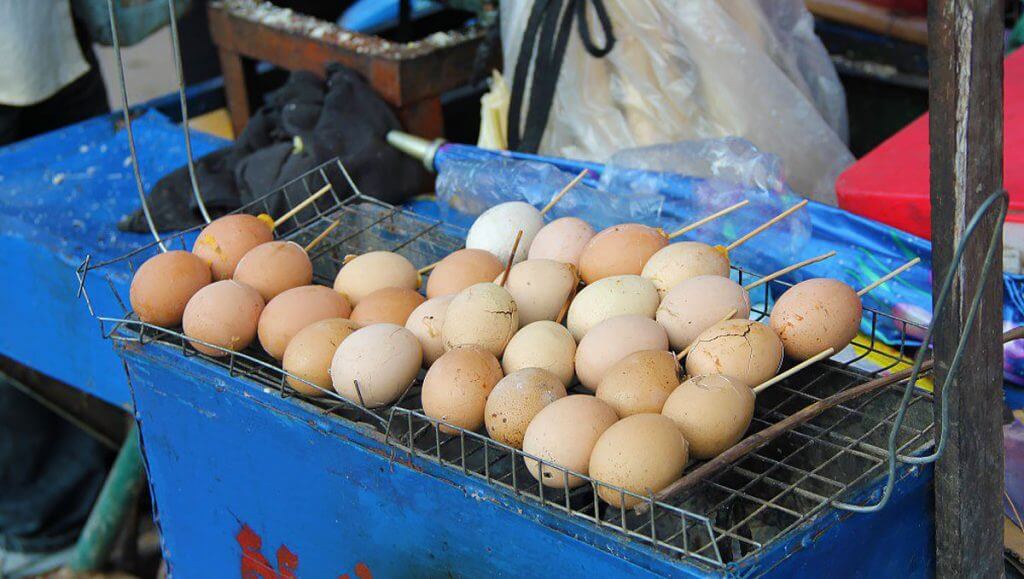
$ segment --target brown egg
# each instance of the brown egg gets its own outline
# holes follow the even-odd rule
[[[448,307],[455,295],[446,295],[427,300],[413,310],[404,325],[419,339],[423,352],[423,367],[430,367],[445,351],[442,336],[442,331]]]
[[[621,275],[640,275],[649,258],[668,244],[668,238],[661,230],[635,223],[628,223],[607,228],[591,238],[582,251],[580,258],[580,275],[587,285],[607,277]]]
[[[710,459],[720,454],[737,443],[749,427],[754,412],[755,396],[750,387],[735,378],[718,374],[691,377],[676,388],[665,403],[661,413],[672,420],[690,445],[690,455],[698,459]]]
[[[191,253],[179,250],[160,253],[146,260],[135,273],[131,282],[129,298],[133,310],[143,322],[165,327],[174,327],[180,325],[187,303],[201,289],[211,283],[211,271],[207,264]]]
[[[183,317],[183,328],[186,336],[230,351],[241,351],[251,343],[256,335],[258,321],[264,308],[263,300],[257,291],[233,280],[222,280],[203,287],[191,298],[186,306]],[[228,355],[225,351],[207,346],[193,341],[192,345],[200,352],[216,357]]]
[[[414,290],[396,287],[379,289],[362,299],[352,312],[351,319],[361,326],[365,326],[377,323],[391,323],[404,326],[410,315],[415,309],[425,301],[424,297]]]
[[[286,290],[311,284],[313,276],[313,266],[305,250],[293,241],[271,241],[257,246],[246,253],[238,263],[233,276],[235,280],[250,286],[259,291],[265,301],[269,301]]]
[[[520,325],[523,326],[541,320],[556,320],[579,284],[579,280],[573,267],[565,263],[543,259],[523,261],[513,266],[509,273],[509,278],[504,287],[508,290],[517,305]],[[504,275],[503,271],[493,282],[500,284]]]
[[[457,294],[449,306],[442,331],[445,348],[450,350],[461,346],[474,345],[481,347],[499,357],[519,327],[518,308],[510,293],[505,289],[493,283],[481,283],[470,287]]]
[[[398,287],[416,290],[419,285],[419,276],[416,269],[408,259],[396,253],[385,251],[374,251],[356,256],[343,266],[335,278],[334,290],[345,296],[353,307],[358,305],[361,300],[378,289],[390,287]]]
[[[629,315],[608,319],[595,326],[580,342],[576,352],[575,367],[580,383],[591,391],[595,391],[602,380],[616,363],[633,353],[644,350],[668,350],[668,340],[664,329],[655,321],[643,316]]]
[[[734,310],[733,318],[744,319],[749,318],[750,308],[749,294],[742,286],[728,278],[715,275],[702,275],[682,281],[665,295],[656,313],[656,320],[666,329],[672,350],[682,351],[699,335]]]
[[[597,387],[596,396],[610,405],[617,413],[620,418],[643,413],[659,413],[668,397],[680,382],[680,367],[675,355],[670,352],[662,350],[644,350],[629,355],[619,361],[609,369]]]
[[[525,326],[516,333],[505,348],[502,360],[503,369],[507,375],[525,368],[540,368],[548,371],[557,376],[567,388],[571,385],[575,374],[576,343],[566,328],[552,321],[539,321]]]
[[[621,315],[641,315],[653,319],[660,301],[656,290],[650,281],[635,275],[625,275],[605,278],[582,289],[573,300],[568,311],[566,321],[567,327],[577,341],[581,340],[590,329],[604,320]]]
[[[292,339],[285,350],[282,362],[283,369],[301,380],[288,376],[287,381],[294,389],[303,394],[320,397],[333,389],[329,370],[334,355],[338,347],[358,326],[350,320],[342,318],[329,318],[310,324],[297,333]],[[319,386],[321,391],[301,381],[305,380]]]
[[[614,424],[603,433],[595,445],[589,461],[590,475],[594,480],[617,488],[597,485],[597,495],[613,507],[631,508],[643,499],[662,490],[681,476],[688,461],[688,442],[675,426],[671,420],[659,414],[637,414],[623,419]],[[632,496],[617,489],[621,489],[640,496]]]
[[[543,460],[545,465],[531,458],[525,458],[525,464],[531,475],[545,486],[555,488],[575,488],[584,484],[585,480],[573,474],[567,474],[564,469],[587,476],[591,453],[598,439],[618,418],[614,410],[604,402],[590,395],[571,395],[552,402],[538,412],[527,428],[523,443],[523,452]]]
[[[772,310],[770,321],[771,328],[776,331],[784,345],[786,355],[801,362],[830,347],[839,352],[849,344],[858,333],[863,312],[861,300],[854,289],[839,280],[827,278],[814,278],[797,284],[785,292],[776,302]]]
[[[479,429],[484,423],[484,411],[487,397],[503,375],[500,364],[493,354],[477,346],[466,346],[450,350],[443,355],[431,366],[423,380],[421,395],[424,414],[447,424],[471,431]],[[455,433],[455,429],[440,424],[442,432]]]
[[[268,303],[259,319],[258,328],[259,340],[265,351],[277,360],[281,360],[288,344],[297,333],[308,325],[323,319],[349,317],[351,310],[345,298],[325,286],[311,285],[290,289],[280,294]]]
[[[749,320],[732,319],[714,325],[698,336],[686,359],[685,367],[688,375],[726,374],[735,378],[746,384],[758,385],[774,376],[780,368],[783,357],[783,345],[773,330],[764,324]]]
[[[486,429],[491,438],[514,448],[521,449],[526,430],[537,413],[551,403],[567,395],[565,388],[560,380],[550,372],[537,368],[525,368],[509,374],[500,380],[487,398],[484,417]]]
[[[237,265],[244,255],[256,246],[273,240],[273,230],[266,222],[254,216],[246,214],[230,214],[214,220],[202,230],[195,242],[192,251],[197,256],[210,265],[214,280],[224,280],[232,278]]]
[[[529,248],[528,259],[548,259],[570,264],[578,269],[581,255],[585,246],[595,234],[594,230],[589,224],[582,220],[574,217],[563,217],[546,224],[537,234]]]
[[[713,275],[728,278],[730,274],[730,263],[726,253],[706,244],[698,242],[680,242],[666,246],[649,258],[640,275],[651,280],[662,297],[681,282],[697,276]]]
[[[491,282],[503,271],[504,265],[490,252],[480,249],[471,249],[467,248],[453,252],[439,262],[430,273],[426,285],[426,294],[429,298],[458,293],[467,288],[478,283]]]
[[[409,387],[421,368],[422,352],[418,341],[414,335],[403,327],[390,324],[377,324],[358,329],[347,337],[338,347],[332,360],[330,372],[334,389],[339,395],[355,404],[371,408],[377,408],[396,402]]]

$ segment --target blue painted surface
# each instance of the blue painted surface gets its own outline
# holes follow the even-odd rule
[[[128,155],[126,133],[115,124],[118,117],[100,117],[0,149],[0,268],[8,282],[0,285],[0,300],[4,305],[4,331],[0,333],[0,353],[114,404],[127,405],[131,400],[120,362],[100,333],[97,321],[90,316],[84,301],[76,297],[75,270],[89,254],[94,262],[117,257],[152,240],[147,235],[118,232],[116,222],[139,205]],[[184,147],[181,129],[156,112],[148,112],[133,122],[146,189],[183,162]],[[225,141],[193,132],[193,148],[197,157],[222,146]],[[91,292],[99,312],[120,312],[109,289]],[[113,277],[123,296],[127,297],[128,274]]]
[[[297,576],[335,577],[364,562],[376,577],[451,575],[461,577],[494,576],[737,576],[820,577],[824,571],[833,576],[926,576],[932,573],[931,472],[909,475],[884,513],[851,517],[828,511],[759,557],[720,572],[664,556],[613,533],[599,532],[594,525],[515,498],[450,468],[392,451],[375,431],[347,422],[243,379],[230,377],[225,371],[192,357],[183,362],[178,351],[155,345],[125,351],[165,553],[177,577],[237,576],[243,553],[235,537],[246,524],[262,538],[262,554],[273,564],[282,545],[298,557]]]

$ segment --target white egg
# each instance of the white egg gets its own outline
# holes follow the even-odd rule
[[[513,262],[517,263],[525,259],[534,238],[543,226],[543,217],[536,208],[526,202],[507,202],[492,207],[479,216],[469,230],[466,241],[466,247],[485,250],[491,252],[503,263],[507,262],[512,250],[518,231],[522,230],[523,234]]]
[[[577,341],[582,339],[586,332],[599,323],[612,317],[635,314],[654,319],[660,300],[655,286],[648,280],[637,275],[621,275],[603,278],[587,286],[579,292],[569,307],[566,322],[567,327]]]

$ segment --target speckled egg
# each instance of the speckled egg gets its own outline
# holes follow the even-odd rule
[[[571,386],[575,373],[576,342],[565,327],[552,321],[538,321],[525,326],[516,333],[505,348],[502,360],[502,365],[506,375],[524,368],[542,368],[557,376],[566,387]]]
[[[311,396],[318,397],[333,389],[329,369],[338,346],[359,327],[350,320],[342,318],[329,318],[312,323],[301,330],[292,338],[285,350],[282,362],[282,368],[300,379],[290,376],[286,377],[289,385],[299,392]],[[309,385],[301,380],[315,384],[319,389]]]
[[[839,280],[827,278],[814,278],[797,284],[785,292],[776,302],[771,313],[770,324],[784,344],[786,355],[797,360],[805,360],[830,347],[839,352],[849,344],[858,333],[863,312],[861,300],[854,289]]]
[[[187,303],[200,289],[210,284],[212,280],[210,267],[194,254],[180,250],[160,253],[146,260],[138,269],[133,276],[130,288],[129,298],[133,310],[143,322],[169,328],[180,325]]]
[[[442,330],[448,307],[455,295],[446,295],[426,300],[409,315],[405,325],[419,340],[423,351],[423,361],[424,367],[430,367],[445,351],[442,336]]]
[[[581,255],[585,246],[595,234],[594,228],[584,221],[574,217],[562,217],[547,224],[538,232],[531,245],[528,255],[528,259],[548,259],[570,264],[578,269]]]
[[[572,301],[567,314],[566,325],[573,336],[578,342],[594,326],[607,319],[617,316],[635,314],[653,319],[659,304],[659,295],[650,281],[636,275],[624,275],[605,278],[583,288]]]
[[[347,337],[338,347],[332,360],[330,373],[334,390],[346,399],[358,405],[363,405],[368,408],[377,408],[394,402],[408,389],[420,370],[422,361],[422,352],[418,341],[414,335],[403,327],[392,324],[378,324],[358,329]]]
[[[442,337],[446,349],[453,349],[461,346],[478,345],[496,356],[501,356],[506,346],[519,327],[518,308],[510,293],[504,288],[492,283],[480,283],[458,293],[449,306],[442,330]]]
[[[597,487],[597,496],[614,507],[631,508],[652,494],[660,491],[681,477],[689,458],[687,441],[670,419],[658,414],[637,414],[623,419],[614,424],[603,433],[595,445],[589,461],[590,476],[600,483]]]
[[[290,289],[280,294],[268,303],[259,319],[258,331],[260,343],[266,352],[276,359],[281,360],[288,344],[297,333],[310,324],[320,320],[331,318],[348,318],[352,310],[344,297],[324,286],[311,285]]]
[[[668,244],[667,236],[661,230],[640,224],[628,223],[611,227],[601,231],[588,241],[581,254],[579,264],[581,278],[589,285],[606,277],[625,275],[640,275],[647,261],[657,252]]]
[[[233,276],[235,280],[246,284],[260,292],[265,301],[269,301],[286,290],[311,284],[313,277],[313,266],[305,250],[293,241],[271,241],[257,246],[246,253],[238,263]]]
[[[640,274],[645,278],[650,279],[662,296],[683,281],[695,277],[708,275],[730,277],[730,262],[726,254],[709,245],[698,242],[679,242],[666,246],[650,257]]]
[[[673,353],[662,350],[644,350],[633,353],[618,361],[608,370],[596,389],[596,396],[610,405],[621,418],[635,414],[660,412],[667,398],[680,383],[680,366]]]
[[[685,367],[688,375],[726,374],[739,380],[745,384],[757,385],[771,378],[779,371],[783,358],[783,344],[773,330],[764,324],[749,320],[731,319],[714,325],[698,336],[686,359]]]
[[[466,248],[453,252],[437,263],[431,271],[427,280],[426,289],[427,298],[432,298],[452,294],[456,294],[469,287],[478,283],[491,282],[503,271],[504,265],[495,255],[486,250]]]
[[[222,280],[203,287],[188,301],[183,316],[183,328],[186,336],[231,351],[241,351],[251,343],[256,335],[258,322],[264,309],[264,301],[256,290],[233,280]],[[199,351],[212,356],[226,356],[227,352],[194,341],[190,343]]]
[[[576,354],[575,370],[581,384],[593,393],[607,373],[616,363],[632,353],[644,350],[668,350],[668,340],[664,329],[655,321],[644,316],[628,315],[611,318],[602,322],[590,330],[579,343]]]
[[[667,331],[672,349],[682,351],[700,334],[716,323],[724,319],[730,311],[736,310],[732,318],[743,319],[749,318],[750,308],[749,294],[742,286],[728,278],[716,275],[703,275],[683,280],[665,295],[656,313],[656,319]]]
[[[489,394],[503,376],[500,364],[493,354],[477,346],[465,346],[450,350],[435,361],[424,377],[421,395],[424,414],[447,424],[471,431],[475,431],[484,425],[484,409]],[[452,433],[457,431],[445,425],[439,425],[442,431]]]
[[[755,406],[755,396],[752,390],[738,379],[718,374],[691,377],[674,390],[663,406],[662,414],[672,420],[689,443],[691,456],[698,459],[711,459],[736,444],[743,436],[750,424]]]
[[[504,286],[512,296],[518,307],[520,326],[542,320],[556,320],[567,306],[570,299],[574,294],[579,283],[575,270],[571,265],[562,262],[544,259],[530,259],[514,265],[509,272],[508,279]],[[494,282],[500,284],[505,275],[503,271]]]
[[[201,231],[193,246],[192,252],[210,266],[214,280],[224,280],[232,278],[238,263],[248,251],[259,245],[273,240],[273,231],[267,222],[249,214],[231,214],[214,220]]]
[[[485,424],[488,434],[495,440],[515,448],[521,448],[526,430],[533,419],[544,407],[567,395],[565,388],[559,378],[545,370],[537,368],[525,368],[511,373],[500,380],[487,398],[484,416]]]
[[[414,290],[418,288],[420,279],[416,269],[408,259],[396,253],[385,251],[372,251],[355,257],[346,263],[337,274],[334,283],[334,290],[346,297],[352,306],[357,306],[362,299],[377,290],[389,287],[398,287]]]
[[[589,471],[590,456],[598,439],[618,418],[614,410],[604,402],[590,395],[570,395],[552,402],[538,412],[527,428],[523,443],[523,451],[542,460],[543,464],[531,458],[525,458],[525,464],[531,475],[545,486],[555,488],[576,488],[585,483],[584,479],[566,470],[586,476]]]

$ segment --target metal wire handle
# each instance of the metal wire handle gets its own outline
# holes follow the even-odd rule
[[[874,504],[864,505],[833,501],[832,505],[839,509],[859,513],[870,513],[880,511],[890,500],[895,484],[897,462],[920,465],[933,463],[941,457],[947,444],[949,427],[948,397],[952,382],[962,361],[964,348],[972,333],[970,329],[973,325],[981,302],[982,290],[988,278],[1008,210],[1009,197],[1005,190],[1000,190],[989,196],[975,212],[965,229],[964,235],[955,249],[951,266],[945,275],[932,318],[933,322],[929,325],[913,364],[911,374],[905,386],[903,396],[888,439],[888,471],[886,484],[881,497]],[[948,371],[941,385],[940,397],[940,437],[933,454],[920,457],[899,455],[897,451],[898,436],[903,422],[938,320],[947,303],[953,280],[961,264],[967,244],[982,221],[999,201],[996,225],[989,243],[982,269],[978,288],[973,295],[965,326],[968,330],[961,335]]]

